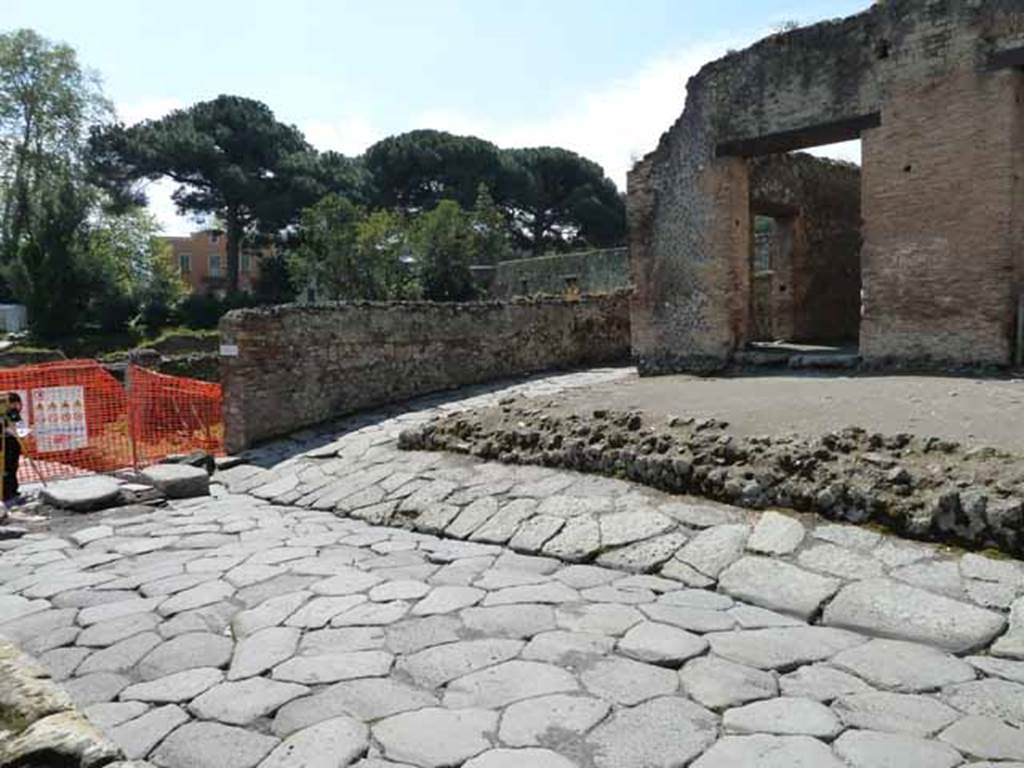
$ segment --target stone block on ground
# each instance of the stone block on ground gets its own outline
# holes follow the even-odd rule
[[[209,494],[209,476],[205,469],[183,464],[162,464],[149,467],[141,472],[142,479],[158,489],[169,498],[175,499],[192,498]]]
[[[40,499],[45,503],[56,508],[79,512],[86,512],[116,506],[120,499],[121,484],[112,478],[100,475],[77,478],[50,483],[40,490]]]

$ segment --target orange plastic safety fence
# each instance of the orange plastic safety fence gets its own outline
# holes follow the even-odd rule
[[[220,385],[183,378],[164,376],[132,365],[128,377],[128,389],[94,360],[73,360],[0,370],[0,393],[17,393],[22,400],[21,422],[12,426],[20,435],[22,458],[19,469],[19,481],[29,483],[86,474],[115,471],[155,463],[170,454],[202,449],[215,453],[223,451],[222,395]]]
[[[220,385],[193,379],[164,375],[136,366],[130,366],[127,380],[128,403],[137,463],[143,465],[154,463],[171,454],[184,453],[200,449],[216,455],[223,454],[223,442],[222,389]]]

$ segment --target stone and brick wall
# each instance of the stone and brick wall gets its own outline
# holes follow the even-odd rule
[[[538,371],[628,361],[630,353],[628,294],[622,292],[570,302],[555,299],[455,304],[415,303],[362,303],[302,306],[290,305],[230,312],[220,323],[221,341],[233,353],[221,357],[227,449],[231,451],[351,412],[439,390]]]
[[[778,34],[705,66],[688,84],[686,111],[629,175],[630,265],[636,289],[632,322],[635,351],[642,373],[723,366],[749,338],[750,158],[858,138],[863,140],[862,213],[863,217],[861,354],[868,361],[1006,365],[1012,353],[1012,331],[1024,265],[1020,182],[1024,19],[1019,0],[888,0],[850,18]]]
[[[574,253],[557,254],[506,261],[496,264],[490,289],[492,297],[499,299],[537,295],[564,295],[571,280],[583,294],[606,293],[627,288],[629,284],[628,252],[626,248],[617,248]]]

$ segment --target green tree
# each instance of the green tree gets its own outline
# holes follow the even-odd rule
[[[471,219],[476,241],[475,247],[474,262],[478,264],[493,265],[510,257],[510,248],[505,217],[494,201],[487,186],[481,182],[478,188],[477,196]]]
[[[443,200],[434,209],[419,216],[414,225],[411,239],[420,277],[424,298],[434,301],[465,301],[473,299],[476,293],[470,268],[477,250],[476,235],[473,229],[471,218],[454,200]]]
[[[81,66],[73,49],[69,46],[48,41],[31,30],[22,29],[0,35],[0,256],[5,263],[16,257],[29,229],[33,206],[45,196],[51,212],[55,203],[52,190],[56,188],[75,189],[77,181],[66,182],[64,177],[79,177],[83,171],[83,150],[89,129],[112,119],[112,107],[103,95],[98,77]]]
[[[387,138],[370,147],[362,159],[373,183],[375,203],[380,207],[414,212],[433,208],[443,199],[454,200],[465,209],[474,205],[479,185],[483,183],[500,198],[511,182],[510,169],[496,145],[473,136],[460,136],[437,130],[416,130]]]
[[[369,278],[364,298],[379,300],[407,300],[418,296],[418,285],[413,267],[414,259],[409,248],[407,227],[402,215],[393,211],[376,211],[357,223],[357,256]]]
[[[278,122],[270,109],[260,102],[235,96],[221,96],[131,127],[117,126],[94,133],[90,142],[96,174],[126,202],[139,202],[138,180],[168,177],[180,184],[173,197],[181,212],[215,215],[224,225],[227,241],[227,281],[229,293],[238,291],[239,259],[243,238],[256,232],[273,233],[296,221],[302,209],[320,199],[331,184],[355,178],[355,169],[343,165],[335,154],[322,161],[295,127]]]
[[[298,238],[299,244],[289,258],[288,267],[292,282],[300,292],[314,288],[318,296],[325,296],[335,300],[366,298],[363,294],[366,289],[363,270],[359,266],[357,242],[357,224],[362,215],[359,209],[346,198],[331,193],[302,213]]]
[[[539,254],[548,249],[563,250],[584,247],[608,247],[622,244],[625,237],[626,226],[624,201],[613,182],[607,178],[599,165],[571,151],[554,147],[507,150],[508,156],[520,171],[516,176],[517,183],[506,204],[511,222],[511,232],[518,245]]]

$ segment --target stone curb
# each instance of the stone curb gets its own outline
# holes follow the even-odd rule
[[[121,749],[105,736],[76,709],[68,694],[51,679],[48,672],[37,662],[5,639],[0,638],[0,752],[0,767],[58,765],[81,768],[151,768],[148,763],[127,763]]]

